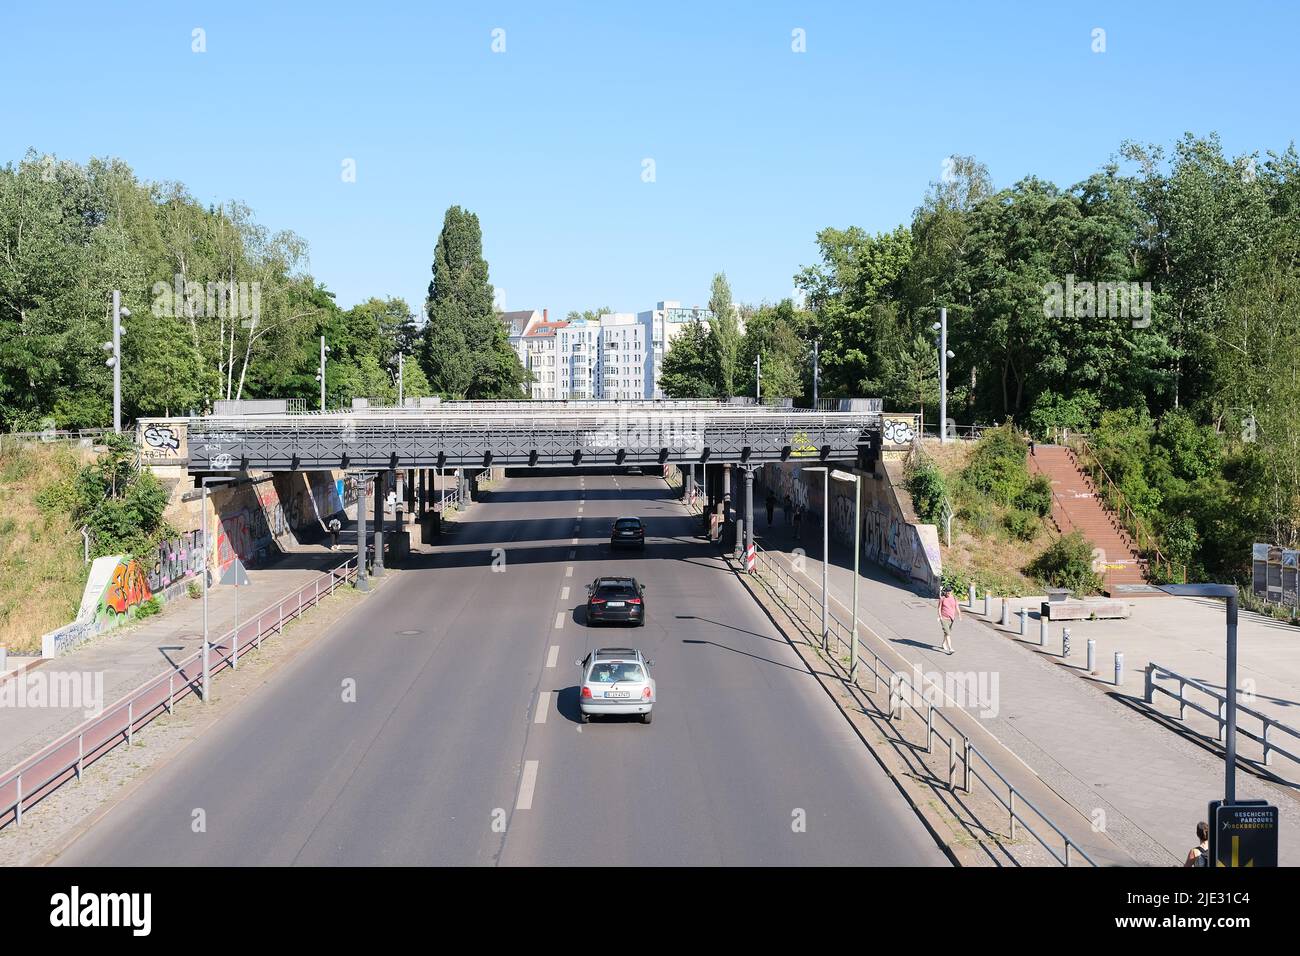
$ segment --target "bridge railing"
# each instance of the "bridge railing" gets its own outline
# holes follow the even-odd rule
[[[882,680],[889,689],[888,718],[901,728],[908,709],[925,724],[924,753],[933,755],[936,736],[947,751],[948,787],[954,789],[960,771],[962,790],[970,794],[973,780],[978,780],[1006,812],[1010,837],[1016,840],[1018,823],[1062,866],[1072,866],[1075,854],[1092,867],[1097,865],[1088,854],[1022,793],[947,715],[932,700],[949,701],[945,689],[923,678],[931,687],[918,689],[907,674],[892,668],[832,611],[828,611],[828,632],[823,650],[842,659],[849,655],[850,640],[857,640],[860,673],[848,675],[849,682],[864,694],[880,694]],[[756,572],[787,611],[808,628],[820,628],[822,601],[779,557],[756,546],[757,554]],[[867,680],[873,686],[870,692],[860,680]],[[949,733],[945,736],[939,724],[946,725]]]
[[[1184,720],[1187,707],[1215,721],[1217,728],[1216,739],[1222,740],[1225,732],[1227,695],[1193,678],[1187,677],[1151,661],[1145,669],[1144,700],[1154,706],[1156,694],[1163,694],[1178,703],[1178,720]],[[1262,762],[1265,767],[1271,766],[1273,753],[1279,754],[1300,765],[1300,753],[1286,749],[1277,742],[1277,734],[1283,734],[1300,744],[1300,731],[1277,719],[1239,702],[1236,707],[1238,718],[1237,733],[1262,746]],[[1252,718],[1259,722],[1259,733],[1243,725],[1242,716]],[[1189,689],[1209,701],[1204,706],[1195,699],[1189,699]],[[1161,680],[1177,682],[1176,692],[1161,684]],[[1270,730],[1275,732],[1270,740]],[[1246,759],[1238,752],[1239,759]]]
[[[0,827],[22,825],[23,813],[70,781],[80,780],[85,768],[123,744],[130,745],[136,732],[164,713],[172,714],[176,702],[190,695],[202,696],[202,648],[171,668],[149,680],[4,773],[0,775]],[[263,638],[281,633],[285,624],[294,620],[338,588],[356,579],[356,556],[324,572],[237,625],[210,644],[209,676],[237,666],[240,654],[251,648],[260,648]],[[34,676],[43,676],[39,669],[10,679],[29,682]]]

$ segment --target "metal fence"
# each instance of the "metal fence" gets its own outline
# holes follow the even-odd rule
[[[1012,839],[1017,837],[1017,825],[1022,826],[1060,865],[1071,866],[1076,854],[1092,867],[1098,865],[1048,817],[1020,792],[946,715],[934,703],[923,703],[923,710],[912,702],[934,700],[935,690],[925,691],[916,688],[907,675],[890,668],[877,654],[857,639],[859,667],[868,672],[849,675],[851,683],[865,694],[868,690],[858,679],[869,679],[873,686],[871,693],[879,693],[882,679],[890,688],[889,717],[901,727],[908,709],[924,722],[926,730],[924,752],[932,755],[936,737],[947,750],[948,786],[955,787],[960,765],[961,790],[971,793],[972,779],[978,780],[1007,812],[1008,825]],[[810,627],[820,627],[822,601],[772,553],[758,549],[756,572],[770,586],[771,592],[790,612]],[[822,647],[830,653],[849,654],[851,628],[829,611],[827,643],[834,639],[836,647]],[[1055,834],[1056,840],[1038,831],[1044,826]],[[937,722],[945,724],[949,732],[946,739]]]
[[[0,433],[0,452],[9,451],[29,444],[40,443],[69,442],[74,441],[92,443],[97,438],[112,430],[99,428],[95,429],[61,430],[53,429],[37,432],[20,432]]]
[[[1178,703],[1178,719],[1184,721],[1187,707],[1217,722],[1216,739],[1223,741],[1226,727],[1226,694],[1193,679],[1152,662],[1145,668],[1144,699],[1149,704],[1154,704],[1156,694],[1163,694]],[[1237,733],[1261,745],[1263,766],[1272,766],[1272,754],[1277,753],[1300,765],[1300,756],[1286,749],[1270,738],[1270,730],[1283,734],[1300,742],[1300,731],[1272,717],[1238,702],[1237,707]],[[1188,688],[1214,701],[1214,710],[1187,698]],[[1242,725],[1242,714],[1260,721],[1259,734]],[[1177,692],[1172,691],[1158,683],[1162,678],[1177,682]],[[1244,757],[1238,752],[1238,758],[1250,760]]]
[[[148,681],[0,776],[0,826],[21,825],[24,813],[70,780],[80,780],[85,768],[123,743],[130,745],[136,732],[163,713],[171,714],[177,701],[192,694],[201,696],[202,686],[202,647],[169,670]],[[240,654],[250,648],[259,648],[264,637],[281,634],[285,623],[294,620],[340,586],[356,579],[356,556],[320,575],[239,624],[211,644],[210,676],[237,665]]]

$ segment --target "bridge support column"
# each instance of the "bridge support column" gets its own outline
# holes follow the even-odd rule
[[[694,487],[694,466],[692,463],[684,476],[683,489],[683,493],[684,501],[689,505],[693,495]]]
[[[754,515],[753,504],[754,468],[751,464],[744,467],[744,536],[742,557],[746,571],[752,571],[753,567],[749,561],[749,557],[754,551]]]
[[[723,520],[728,522],[733,519],[732,508],[733,468],[730,463],[723,465],[722,478]]]
[[[422,517],[427,508],[427,481],[428,469],[420,468],[419,473],[418,508],[418,514]]]
[[[405,490],[404,484],[405,469],[390,469],[390,483],[394,491],[395,515],[395,531],[400,532],[405,529],[404,500]]]
[[[384,576],[384,523],[388,472],[380,471],[375,474],[374,509],[374,556],[373,573],[376,578]]]
[[[407,510],[409,514],[416,514],[416,469],[408,469],[406,472],[406,494]]]
[[[369,591],[369,585],[366,558],[368,530],[367,525],[367,514],[366,475],[363,473],[358,484],[357,513],[357,519],[356,523],[357,537],[358,570],[356,582],[356,589],[363,592]]]

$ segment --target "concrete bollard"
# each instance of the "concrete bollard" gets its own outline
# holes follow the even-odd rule
[[[1096,647],[1096,643],[1094,639],[1087,639],[1087,651],[1086,656],[1087,660],[1086,667],[1086,671],[1091,674],[1095,671],[1096,655],[1095,657]]]
[[[1044,648],[1048,642],[1048,633],[1049,625],[1048,618],[1040,613],[1040,626],[1039,645]]]
[[[1071,633],[1069,627],[1064,627],[1062,631],[1062,657],[1067,659],[1070,655],[1071,647],[1070,639]]]
[[[969,584],[969,591],[968,606],[972,612],[974,610],[976,595],[976,587],[973,582]]]
[[[1028,610],[1026,607],[1022,607],[1018,613],[1020,617],[1019,630],[1019,636],[1025,636],[1027,632],[1027,626]]]
[[[984,597],[984,605],[983,616],[987,619],[990,615],[990,593],[986,590]]]
[[[1123,681],[1124,659],[1123,653],[1117,651],[1114,655],[1114,683],[1116,687],[1121,686]]]
[[[3,645],[0,645],[0,674],[4,673],[7,669],[7,647]]]
[[[1000,626],[1006,627],[1009,622],[1009,603],[1008,599],[1004,598],[1001,605]]]

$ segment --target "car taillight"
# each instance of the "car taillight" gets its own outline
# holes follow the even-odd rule
[[[595,604],[602,604],[606,603],[606,599],[600,598],[592,598],[590,603]]]
[[[581,691],[581,695],[583,699],[588,699],[592,698],[592,693],[589,687],[583,686]]]
[[[641,604],[641,598],[630,598],[626,600],[628,604],[637,605]]]
[[[651,698],[651,688],[648,686],[646,686],[643,691],[642,697],[647,700]]]

